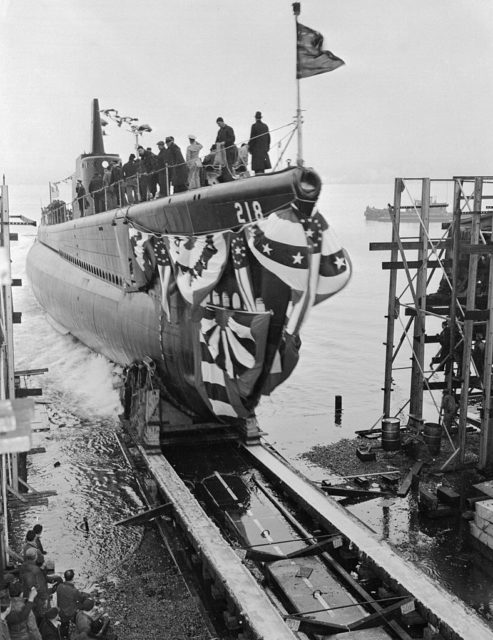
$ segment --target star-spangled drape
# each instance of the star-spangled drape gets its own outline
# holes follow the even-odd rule
[[[154,243],[154,250],[161,286],[161,305],[168,321],[170,320],[169,289],[171,281],[172,273],[171,261],[163,238],[155,238]]]
[[[305,232],[295,212],[290,207],[273,213],[266,218],[257,222],[249,228],[248,246],[253,254],[261,264],[293,289],[300,291],[304,290],[308,287],[309,265],[309,257],[308,246]]]
[[[256,307],[249,264],[249,258],[247,255],[248,248],[244,236],[244,232],[242,231],[232,235],[231,239],[230,254],[233,264],[237,283],[242,301],[248,311],[255,311]]]
[[[173,268],[176,283],[183,297],[194,307],[200,305],[207,295],[214,287],[221,277],[228,259],[230,238],[230,230],[197,236],[163,236]]]
[[[325,219],[318,211],[312,218],[312,224],[318,228],[319,238],[317,241],[320,245],[320,262],[318,270],[318,276],[313,303],[315,305],[330,297],[344,288],[349,281],[351,276],[351,262],[348,253],[341,245],[334,232]]]

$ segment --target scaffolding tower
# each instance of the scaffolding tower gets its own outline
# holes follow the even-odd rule
[[[370,243],[370,250],[390,250],[390,262],[383,262],[383,268],[390,271],[387,316],[383,411],[383,418],[392,418],[392,397],[396,357],[406,340],[410,346],[411,356],[409,400],[393,414],[400,415],[408,405],[407,429],[412,433],[420,434],[424,421],[423,411],[424,393],[429,392],[438,414],[438,419],[452,446],[452,454],[442,467],[464,465],[467,445],[467,431],[469,423],[476,423],[480,428],[478,468],[486,471],[493,470],[493,404],[492,399],[493,321],[493,237],[492,230],[493,208],[487,204],[493,197],[493,176],[461,176],[448,180],[433,180],[429,178],[395,178],[394,203],[388,206],[392,229],[392,241],[388,243]],[[430,214],[434,207],[444,207],[429,194],[435,183],[448,183],[446,187],[453,186],[453,209],[451,222],[442,223],[443,236],[435,240],[430,237]],[[413,212],[419,227],[418,236],[410,238],[401,236],[401,214]],[[441,343],[440,356],[432,359],[431,370],[427,370],[425,355],[426,344]],[[426,334],[427,322],[432,316],[442,320],[442,333],[434,335]],[[400,317],[401,308],[405,309],[406,322],[400,337],[396,342],[396,322]],[[437,271],[442,276],[437,292],[429,294],[428,289]],[[469,413],[471,398],[479,403],[479,418],[475,420]],[[404,270],[406,285],[398,296],[398,272]],[[419,201],[411,196],[408,185],[417,186],[421,196]],[[410,205],[402,205],[403,193],[409,195]],[[404,304],[401,299],[406,292],[412,300]],[[438,402],[433,391],[440,391],[441,397]],[[443,371],[443,380],[437,380],[437,374]],[[409,259],[410,251],[418,253]]]
[[[35,222],[22,216],[9,216],[9,193],[4,176],[0,188],[0,578],[12,552],[9,546],[9,522],[8,499],[10,494],[18,495],[28,486],[23,479],[23,471],[19,461],[31,447],[31,424],[34,413],[34,401],[30,398],[18,398],[30,393],[20,394],[16,386],[16,373],[14,367],[14,352],[13,325],[21,320],[21,314],[13,312],[12,295],[12,285],[22,285],[21,280],[11,278],[10,240],[17,240],[17,234],[10,232],[10,223],[35,225]]]

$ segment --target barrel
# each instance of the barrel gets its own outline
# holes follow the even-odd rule
[[[383,450],[388,451],[395,451],[400,449],[400,420],[397,418],[386,418],[382,420],[382,434],[381,441]]]
[[[423,438],[428,447],[429,451],[432,456],[435,456],[439,454],[440,450],[442,427],[440,424],[436,423],[425,422],[423,428]]]

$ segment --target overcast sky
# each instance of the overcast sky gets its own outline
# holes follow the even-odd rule
[[[239,142],[248,137],[255,110],[261,110],[271,130],[292,123],[296,111],[295,28],[290,0],[13,0],[0,0],[1,13],[0,42],[0,170],[11,184],[53,182],[72,173],[76,156],[89,149],[91,99],[98,96],[101,108],[115,108],[123,115],[136,117],[154,129],[142,139],[144,146],[151,146],[170,134],[184,150],[188,133],[194,133],[207,149],[216,137],[216,117],[220,115],[234,128]],[[493,2],[489,0],[303,0],[300,22],[324,34],[324,46],[347,63],[333,72],[301,80],[301,99],[304,112],[304,160],[330,182],[388,182],[396,176],[450,177],[461,174],[493,175]],[[133,136],[110,122],[105,139],[106,150],[126,158],[133,149]],[[291,130],[285,126],[272,134],[273,145]],[[296,158],[294,144],[285,157]],[[275,162],[278,147],[271,152]]]

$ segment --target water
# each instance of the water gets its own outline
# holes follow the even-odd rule
[[[25,273],[25,256],[34,239],[35,227],[18,227],[10,229],[19,233],[19,241],[11,244],[13,277],[21,277],[24,285],[13,289],[14,309],[22,312],[22,323],[15,326],[15,351],[16,369],[48,368],[48,372],[33,379],[33,386],[43,387],[43,401],[49,403],[38,407],[40,423],[34,427],[50,426],[50,431],[33,433],[33,446],[49,448],[49,453],[39,453],[28,457],[28,481],[39,491],[57,490],[57,495],[49,498],[49,506],[37,505],[17,509],[11,536],[11,546],[19,551],[26,531],[39,521],[43,526],[43,542],[49,556],[55,560],[57,571],[74,568],[79,586],[87,586],[110,572],[139,542],[143,530],[139,527],[114,527],[113,523],[139,510],[143,506],[135,491],[133,479],[120,454],[114,435],[120,409],[118,395],[113,385],[119,370],[103,357],[93,353],[69,335],[61,335],[46,321],[44,313],[32,295]],[[10,194],[12,215],[20,213],[39,220],[38,201],[34,196],[38,189],[12,188]],[[86,517],[89,531],[83,526]]]
[[[32,227],[19,227],[21,239],[12,245],[13,277],[23,277],[23,287],[14,290],[14,310],[23,312],[23,322],[15,328],[16,368],[49,367],[49,372],[40,381],[50,402],[52,429],[48,436],[36,436],[36,444],[42,444],[43,437],[51,438],[50,449],[56,451],[50,461],[42,453],[31,457],[31,469],[39,478],[39,488],[57,488],[58,496],[50,499],[50,510],[41,507],[20,522],[19,529],[27,529],[35,515],[45,526],[44,541],[51,552],[56,546],[53,541],[66,539],[77,551],[69,558],[61,545],[57,545],[57,565],[73,565],[89,579],[95,571],[108,570],[120,557],[131,550],[140,533],[132,528],[113,528],[111,524],[139,507],[129,476],[115,446],[112,434],[120,409],[113,381],[119,370],[70,337],[58,334],[48,323],[32,296],[24,274],[24,260],[35,231]],[[354,277],[342,293],[313,309],[303,329],[300,363],[292,376],[269,397],[263,399],[257,413],[261,427],[278,450],[315,480],[327,475],[319,469],[307,466],[298,456],[315,445],[334,442],[344,437],[352,437],[356,430],[371,427],[381,417],[388,288],[388,272],[381,269],[381,261],[390,259],[387,252],[369,252],[368,243],[391,240],[391,224],[365,221],[363,213],[367,205],[382,206],[393,199],[393,185],[325,185],[318,204],[353,259]],[[436,580],[471,604],[488,608],[493,596],[493,582],[485,564],[480,567],[461,551],[460,521],[448,523],[449,532],[440,531],[413,519],[410,499],[372,501],[355,507],[356,514]],[[39,218],[39,194],[48,190],[32,186],[10,188],[10,212]],[[408,371],[404,370],[395,374],[394,411],[404,405],[409,393]],[[425,420],[437,422],[436,398],[425,398]],[[452,201],[452,187],[442,184],[432,194],[439,200]],[[343,396],[343,414],[340,426],[334,419],[334,395]],[[409,366],[410,350],[405,346],[395,365]],[[417,236],[418,225],[402,224],[402,235]],[[86,514],[92,528],[88,536],[78,527]],[[432,224],[431,237],[438,238],[443,234],[440,224]],[[434,320],[427,333],[439,332],[441,322]],[[399,274],[398,294],[404,289],[404,273]],[[407,319],[401,310],[396,332]],[[63,461],[59,468],[51,466],[57,456]],[[76,486],[82,500],[71,495]],[[426,357],[434,355],[433,344]],[[410,294],[402,298],[409,302]]]

